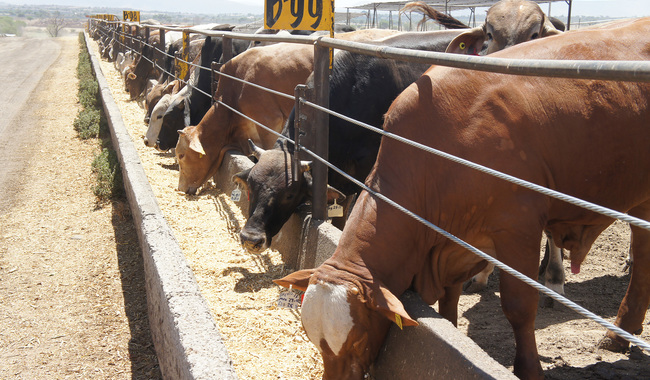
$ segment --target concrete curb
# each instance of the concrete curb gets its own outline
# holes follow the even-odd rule
[[[190,268],[170,228],[162,215],[139,158],[101,69],[98,59],[89,45],[89,36],[85,34],[86,44],[99,86],[104,109],[110,128],[114,148],[118,155],[124,179],[125,188],[141,245],[144,263],[148,311],[152,335],[162,375],[167,379],[237,379],[232,363],[217,327]]]
[[[149,315],[154,343],[163,375],[170,379],[236,379],[231,362],[213,318],[170,228],[162,216],[132,142],[91,48],[88,47],[97,76],[115,148],[120,158],[125,186],[141,242],[144,258]],[[421,324],[415,328],[406,328],[401,332],[397,326],[392,327],[371,373],[377,379],[516,379],[511,372],[491,358],[470,339],[423,302],[417,294],[408,291],[401,298],[407,311]],[[273,240],[272,247],[280,252],[287,266],[298,269],[313,268],[319,265],[333,254],[342,232],[327,222],[314,220],[305,212],[295,213]],[[236,187],[231,181],[233,175],[254,165],[249,159],[234,152],[228,152],[214,180],[227,195]],[[244,200],[239,204],[244,215],[248,215],[248,203]]]

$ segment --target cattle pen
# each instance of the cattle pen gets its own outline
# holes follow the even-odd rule
[[[297,104],[309,106],[324,112],[314,114],[313,120],[319,119],[312,131],[302,131],[306,137],[301,137],[299,145],[304,158],[310,155],[315,161],[313,166],[314,188],[313,209],[311,213],[311,222],[315,227],[327,219],[325,188],[327,179],[327,113],[328,97],[327,89],[329,48],[349,50],[354,52],[374,55],[381,58],[406,59],[416,62],[457,67],[475,70],[483,70],[520,75],[540,75],[589,79],[649,82],[650,78],[650,66],[645,62],[619,62],[605,61],[601,62],[579,61],[534,62],[484,57],[452,56],[428,52],[415,52],[404,49],[377,46],[337,40],[324,37],[289,37],[261,36],[228,32],[210,32],[195,30],[191,28],[153,27],[162,30],[180,31],[186,37],[193,33],[202,34],[223,38],[225,47],[230,39],[259,40],[273,42],[290,42],[314,45],[315,55],[314,75],[316,84],[308,98],[299,97],[295,100]],[[514,178],[509,178],[501,173],[492,173],[531,189],[542,191],[547,195],[574,202],[589,209],[630,223],[641,228],[648,228],[648,222],[578,200],[574,200],[569,197]],[[573,303],[550,290],[543,288],[534,281],[524,278],[527,283],[564,304],[575,307]],[[102,27],[106,35],[114,33],[119,36],[121,23],[106,23],[102,21]],[[511,270],[482,252],[478,252],[471,247],[466,247],[503,270]],[[130,36],[126,36],[131,40],[129,48],[141,49],[144,43]],[[648,344],[631,336],[627,336],[633,343],[647,350]],[[615,330],[614,326],[598,317],[591,315],[607,328]],[[472,163],[463,163],[487,172],[492,171]],[[303,260],[304,265],[319,265],[316,258],[308,262]],[[448,156],[443,152],[437,152],[427,147],[421,147],[433,153]],[[219,74],[216,66],[211,68],[215,76]],[[143,26],[146,31],[142,34],[147,37],[149,27]],[[457,162],[464,160],[454,157],[447,157]],[[366,128],[371,127],[362,123],[353,122]],[[329,114],[336,117],[346,117],[339,114]],[[378,131],[387,137],[397,137]],[[157,49],[158,54],[164,54],[163,50]],[[331,166],[330,170],[338,170]],[[303,141],[307,146],[300,145]],[[157,61],[154,57],[152,64]],[[409,141],[404,142],[418,145]],[[423,223],[428,223],[420,218]]]

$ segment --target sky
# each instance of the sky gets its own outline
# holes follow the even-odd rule
[[[0,2],[14,4],[79,6],[116,7],[130,10],[153,11],[159,11],[199,13],[213,14],[220,13],[220,8],[230,12],[241,7],[241,13],[257,12],[261,13],[263,10],[264,0],[187,0],[180,1],[176,0],[111,0],[109,6],[107,0],[0,0]],[[650,16],[650,0],[573,0],[572,17],[581,16],[602,16],[614,18]],[[374,0],[335,0],[336,11],[345,11],[346,7],[370,3]],[[562,16],[568,14],[568,5],[562,1],[553,3],[551,7],[551,14],[555,16]],[[542,4],[542,9],[548,13],[548,4]],[[463,14],[455,11],[452,15],[459,16]],[[477,14],[482,11],[477,8]]]

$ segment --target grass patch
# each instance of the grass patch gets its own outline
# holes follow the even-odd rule
[[[89,54],[87,50],[84,33],[79,33],[80,50],[77,71],[77,76],[79,80],[78,95],[79,101],[83,108],[79,112],[73,124],[75,130],[81,139],[98,139],[100,144],[100,152],[93,158],[92,169],[96,176],[96,183],[93,188],[93,192],[100,202],[107,201],[124,197],[124,190],[121,171],[118,158],[111,146],[111,140],[107,121],[102,108],[99,96],[99,87],[93,72]]]

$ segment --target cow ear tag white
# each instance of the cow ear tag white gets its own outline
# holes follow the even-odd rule
[[[242,193],[239,187],[241,185],[237,184],[237,188],[232,191],[231,194],[231,200],[234,202],[239,202],[241,198],[241,193]]]
[[[289,290],[284,291],[280,293],[277,305],[280,308],[284,308],[289,309],[296,310],[300,307],[301,303],[301,298],[300,294],[292,289],[292,285],[291,284]]]
[[[339,217],[343,217],[343,207],[337,204],[335,199],[334,204],[328,207],[328,217],[330,218]]]

